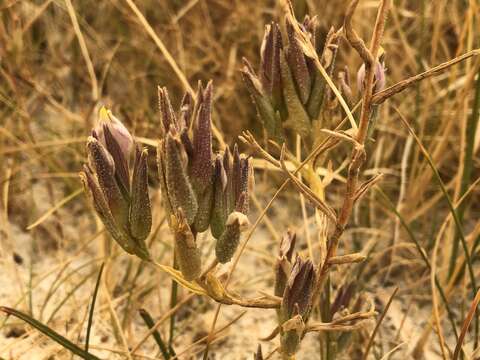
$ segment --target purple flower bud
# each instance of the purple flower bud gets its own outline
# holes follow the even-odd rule
[[[146,155],[146,151],[137,150],[133,172],[132,187],[127,186],[130,182],[128,165],[121,148],[121,143],[114,137],[115,129],[108,125],[103,124],[103,137],[105,146],[98,140],[100,137],[97,131],[93,130],[94,137],[89,137],[87,142],[88,166],[84,165],[84,171],[80,174],[85,190],[101,220],[110,234],[125,251],[146,260],[151,259],[144,241],[150,232],[151,222],[151,213],[148,193]]]
[[[273,23],[265,26],[265,32],[261,47],[261,56],[260,77],[262,86],[266,94],[271,98],[274,105],[279,106],[280,104],[278,97],[281,93],[280,51],[283,47],[281,33],[278,24]]]
[[[282,296],[284,292],[288,277],[291,271],[291,263],[294,250],[296,242],[296,234],[289,230],[282,238],[280,245],[279,254],[275,264],[275,277],[274,294],[277,296]]]
[[[385,88],[386,81],[385,74],[385,68],[382,63],[377,61],[375,67],[374,82],[375,84],[373,93],[379,92]],[[362,94],[364,90],[365,72],[365,64],[362,64],[357,73],[357,88]]]
[[[280,319],[283,324],[294,317],[298,317],[301,323],[306,320],[310,312],[312,304],[313,289],[316,281],[316,275],[313,263],[309,260],[303,260],[298,254],[296,260],[293,266],[287,283],[284,292],[280,312]],[[281,337],[282,351],[287,355],[293,355],[298,349],[300,341],[300,334],[297,328],[284,331],[282,328]]]
[[[102,145],[108,149],[108,146],[105,135],[105,128],[110,132],[111,136],[117,144],[122,154],[125,159],[129,159],[131,150],[133,145],[133,139],[131,135],[127,129],[120,120],[113,115],[110,110],[107,110],[104,106],[100,110],[98,124],[93,128],[92,134]]]
[[[171,126],[175,127],[177,131],[182,130],[178,128],[176,118],[169,97],[167,89],[164,87],[158,87],[158,98],[160,114],[161,125],[162,131],[162,136],[165,136]]]
[[[307,315],[310,310],[313,292],[313,288],[315,284],[316,275],[313,263],[309,260],[304,260],[298,255],[292,268],[284,293],[281,307],[283,315],[285,321],[293,317],[297,310],[299,315],[303,316]]]

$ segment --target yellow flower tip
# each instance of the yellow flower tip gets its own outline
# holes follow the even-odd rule
[[[104,122],[110,122],[111,120],[112,114],[111,110],[108,109],[104,106],[102,106],[99,111],[99,119],[101,123]]]

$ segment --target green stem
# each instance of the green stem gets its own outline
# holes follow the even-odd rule
[[[475,138],[478,125],[480,104],[480,70],[477,77],[474,101],[472,109],[472,113],[467,123],[466,130],[466,144],[461,184],[460,197],[464,195],[471,183],[471,178],[473,166],[473,161]],[[449,277],[452,276],[458,254],[460,242],[460,235],[457,230],[452,247],[449,268]],[[468,204],[464,203],[458,209],[459,222],[463,224],[465,210]]]

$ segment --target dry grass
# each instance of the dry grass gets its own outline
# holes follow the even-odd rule
[[[179,288],[172,308],[170,278],[124,253],[107,237],[83,196],[77,174],[85,160],[84,143],[102,103],[110,107],[152,152],[160,135],[156,86],[167,86],[176,105],[184,92],[201,80],[214,79],[215,109],[213,121],[220,135],[216,142],[232,144],[247,129],[261,138],[262,131],[239,71],[244,56],[256,66],[265,23],[283,19],[282,6],[273,1],[179,0],[151,1],[26,1],[6,0],[0,4],[0,279],[0,304],[25,311],[75,342],[84,344],[89,305],[100,265],[107,258],[93,320],[90,350],[102,358],[161,359],[161,354],[137,310],[144,307],[151,314],[163,339],[170,339],[179,359],[201,358],[207,345],[211,359],[250,359],[261,338],[268,336],[277,325],[272,312],[223,306]],[[367,160],[360,175],[365,179],[382,171],[383,179],[356,206],[339,248],[341,255],[364,251],[369,259],[353,268],[336,267],[332,275],[332,299],[340,287],[352,284],[382,313],[388,303],[388,311],[375,332],[368,356],[377,359],[425,359],[478,358],[480,353],[472,303],[475,299],[456,222],[458,216],[470,255],[474,278],[478,276],[479,210],[479,164],[480,130],[472,131],[478,106],[473,99],[479,88],[480,56],[469,58],[436,77],[431,77],[386,101],[381,107],[374,141],[366,142]],[[392,3],[381,45],[386,53],[388,86],[480,47],[480,2],[476,0],[397,0]],[[302,253],[319,251],[314,212],[294,188],[289,186],[274,200],[245,249],[228,288],[250,296],[271,292],[273,281],[272,269],[281,235],[289,228],[297,232]],[[15,318],[0,318],[0,359],[72,358],[69,353]],[[157,176],[151,175],[151,193],[154,215],[150,247],[158,263],[172,264],[172,240],[161,208]],[[258,167],[251,219],[256,220],[282,183],[284,176]],[[341,27],[348,1],[310,1],[310,14],[318,14],[323,38],[330,26]],[[340,208],[347,170],[348,146],[335,148],[332,166],[338,170],[327,195],[330,203]],[[359,36],[370,40],[379,1],[361,1],[352,22]],[[360,359],[376,325],[372,321],[355,334],[338,358]],[[337,68],[347,66],[353,79],[362,59],[342,40]],[[296,359],[319,358],[319,335],[310,336]],[[262,342],[264,356],[277,349],[278,339]],[[454,333],[441,296],[446,297],[457,329]],[[210,242],[200,237],[206,257],[214,257]],[[455,209],[455,217],[438,181],[442,181]],[[417,250],[414,241],[423,248],[429,267]],[[458,345],[455,332],[463,338],[463,355]],[[390,305],[389,299],[395,287],[399,289]],[[141,20],[132,3],[145,18]],[[403,123],[411,125],[414,136]],[[153,158],[151,174],[156,174]],[[458,252],[451,253],[458,241]],[[176,328],[170,333],[173,318]]]

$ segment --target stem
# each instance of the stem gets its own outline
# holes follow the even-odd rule
[[[378,9],[377,16],[369,50],[364,43],[353,30],[351,23],[352,16],[358,4],[359,0],[353,0],[349,6],[345,19],[344,26],[347,38],[352,47],[357,51],[364,61],[365,65],[365,87],[363,95],[359,126],[356,138],[358,143],[352,150],[344,199],[337,221],[334,231],[330,238],[324,263],[319,268],[313,301],[315,301],[318,296],[326,275],[330,269],[329,259],[335,255],[338,244],[350,217],[355,200],[355,195],[358,185],[358,179],[361,168],[366,159],[366,154],[364,149],[364,145],[368,131],[372,109],[372,102],[374,83],[374,68],[377,55],[380,47],[380,43],[384,30],[386,18],[390,2],[389,0],[382,0]]]
[[[178,283],[174,280],[172,279],[171,289],[170,308],[171,309],[173,309],[177,304],[178,287]],[[172,346],[174,336],[175,328],[175,323],[176,317],[175,313],[173,313],[170,318],[169,338],[168,341],[168,348],[171,348]],[[178,264],[176,254],[174,249],[173,256],[173,267],[176,271],[178,268]]]

